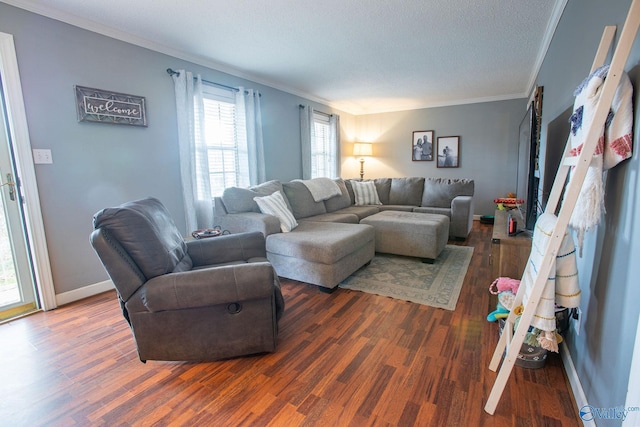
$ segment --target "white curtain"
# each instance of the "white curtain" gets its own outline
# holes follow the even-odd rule
[[[312,142],[315,138],[314,113],[314,109],[310,106],[301,105],[300,110],[301,145],[302,169],[302,179],[308,180],[312,178],[311,150]]]
[[[334,165],[332,165],[332,177],[336,178],[341,176],[340,136],[340,124],[339,115],[333,114],[329,116],[330,132],[331,139],[330,144],[332,152],[332,158],[334,162]]]
[[[177,111],[179,154],[181,177],[187,232],[213,226],[213,206],[210,187],[207,148],[203,139],[204,133],[204,114],[201,78],[199,74],[194,78],[193,73],[178,69],[178,73],[172,75],[174,81]]]
[[[312,179],[312,143],[315,139],[315,131],[314,118],[315,110],[310,106],[300,105],[300,112],[301,144],[302,170],[302,179]],[[325,154],[327,159],[330,163],[328,167],[330,177],[339,177],[341,173],[341,168],[340,153],[339,149],[340,145],[340,125],[339,116],[335,114],[328,115],[329,129],[329,143]]]
[[[245,89],[240,86],[236,96],[236,133],[238,148],[239,164],[241,169],[239,175],[244,182],[239,182],[238,186],[243,187],[260,184],[266,181],[264,154],[260,100],[260,93],[252,89]]]

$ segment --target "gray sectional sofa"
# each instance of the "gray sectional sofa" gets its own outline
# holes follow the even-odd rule
[[[371,225],[360,224],[360,220],[384,210],[389,210],[446,215],[449,219],[449,238],[466,239],[472,227],[474,203],[474,181],[436,178],[408,177],[404,178],[380,178],[372,180],[380,203],[371,205],[358,205],[351,180],[333,179],[339,190],[338,194],[317,202],[305,182],[295,180],[288,182],[270,181],[251,188],[228,187],[221,196],[214,199],[214,223],[231,232],[260,231],[266,236],[267,256],[280,276],[313,284],[328,289],[334,289],[343,280],[371,260],[375,252],[375,230]],[[279,190],[284,197],[287,208],[293,215],[298,225],[290,232],[281,232],[281,223],[277,217],[262,213],[254,198],[271,195]]]

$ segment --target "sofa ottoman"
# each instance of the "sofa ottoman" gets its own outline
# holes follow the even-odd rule
[[[292,232],[271,234],[266,239],[267,258],[271,262],[279,276],[313,284],[332,291],[341,282],[361,267],[371,261],[375,253],[375,229],[369,225],[306,221],[300,221],[297,227]]]
[[[375,227],[375,252],[388,253],[422,258],[427,262],[433,262],[446,246],[449,235],[449,218],[443,215],[418,213],[386,210],[360,220],[362,224],[367,224]]]

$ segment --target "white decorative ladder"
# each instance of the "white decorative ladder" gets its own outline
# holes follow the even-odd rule
[[[531,323],[567,228],[589,166],[592,160],[602,128],[603,128],[628,57],[640,24],[640,0],[633,0],[631,5],[606,78],[603,85],[600,99],[596,107],[594,117],[587,131],[583,149],[578,157],[570,157],[570,138],[566,143],[563,160],[554,181],[545,212],[555,214],[571,167],[573,176],[565,191],[564,200],[557,216],[557,221],[530,294],[517,328],[513,333],[516,316],[512,311],[508,317],[488,369],[496,372],[506,348],[506,355],[484,408],[487,413],[494,414],[519,353],[526,334]],[[616,26],[609,26],[605,29],[592,66],[592,71],[604,64],[616,30]],[[525,286],[520,286],[516,295],[513,307],[521,306],[525,291]]]

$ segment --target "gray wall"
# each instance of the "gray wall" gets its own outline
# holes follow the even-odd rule
[[[356,116],[355,138],[373,142],[374,156],[365,161],[365,178],[413,176],[475,179],[475,215],[493,214],[495,210],[494,198],[506,197],[507,193],[516,191],[519,125],[526,113],[527,100],[523,99],[472,104],[388,113]],[[411,161],[412,131],[435,130],[434,151],[438,136],[460,136],[460,166],[456,168],[437,168],[436,161]],[[359,161],[345,153],[343,148],[344,159],[343,176],[359,177]]]
[[[292,180],[301,176],[299,132],[299,103],[310,103],[323,111],[334,112],[328,108],[293,95],[110,38],[0,3],[0,31],[14,35],[32,148],[51,148],[54,164],[35,166],[55,289],[58,294],[106,280],[107,276],[89,244],[93,214],[104,207],[147,196],[157,197],[167,206],[181,230],[186,233],[184,210],[179,176],[176,115],[173,82],[165,71],[169,67],[176,69],[185,68],[202,74],[204,79],[235,86],[241,85],[262,91],[263,128],[268,179]],[[148,128],[143,127],[77,122],[74,89],[74,84],[147,97]],[[352,123],[348,114],[340,113],[344,123]]]
[[[301,177],[299,133],[299,103],[309,103],[325,112],[335,112],[330,108],[278,90],[110,38],[0,3],[0,31],[14,35],[32,147],[51,149],[54,163],[50,165],[35,165],[56,294],[60,294],[106,280],[106,275],[88,242],[93,214],[104,207],[147,196],[157,197],[168,207],[178,226],[185,234],[183,201],[179,179],[176,116],[172,80],[164,70],[185,68],[201,74],[205,79],[233,86],[243,85],[261,90],[267,178],[285,181]],[[343,177],[358,177],[359,162],[351,154],[356,135],[376,134],[375,157],[367,161],[367,176],[413,176],[471,178],[476,180],[477,214],[493,213],[493,199],[515,189],[515,166],[518,125],[525,111],[524,100],[508,101],[357,117],[341,112]],[[146,97],[148,128],[77,122],[73,85],[93,87]],[[461,168],[437,169],[434,162],[411,162],[411,131],[433,129],[436,136],[461,135]]]
[[[606,408],[624,405],[628,387],[637,386],[629,384],[629,374],[640,309],[639,263],[640,255],[640,208],[638,199],[640,179],[640,161],[638,157],[639,125],[640,109],[637,92],[640,87],[640,37],[637,36],[626,67],[636,91],[634,96],[635,126],[633,157],[608,172],[606,180],[606,217],[596,231],[587,234],[582,256],[579,260],[579,271],[582,294],[581,306],[583,317],[579,335],[570,327],[567,343],[588,401],[593,407]],[[592,0],[570,0],[565,10],[536,81],[544,88],[542,139],[546,146],[547,125],[574,103],[573,90],[587,76],[605,26],[616,25],[621,32],[631,0],[602,1]],[[620,421],[595,419],[599,426],[620,425]]]
[[[298,106],[304,99],[200,66],[86,31],[0,3],[0,31],[14,35],[33,148],[51,148],[54,161],[53,165],[37,165],[36,170],[56,291],[62,293],[107,279],[88,242],[92,215],[101,208],[148,195],[156,196],[166,204],[179,226],[184,231],[184,209],[179,181],[177,139],[173,85],[165,71],[166,67],[185,68],[201,73],[205,79],[236,86],[240,84],[261,90],[268,179],[288,180],[301,177],[299,138]],[[525,99],[354,117],[341,112],[343,131],[343,176],[357,177],[359,162],[350,154],[353,140],[368,139],[376,143],[374,157],[366,161],[366,177],[389,176],[435,176],[476,179],[477,214],[491,214],[494,198],[515,190],[518,126],[525,112]],[[588,235],[580,265],[584,317],[581,335],[569,334],[567,341],[590,404],[604,408],[624,404],[635,332],[638,328],[640,264],[632,261],[640,259],[638,188],[640,173],[637,151],[633,158],[609,172],[607,180],[607,217],[597,231]],[[621,28],[631,0],[602,1],[592,0],[570,0],[537,79],[544,89],[542,141],[546,139],[546,125],[573,104],[572,90],[586,76],[605,24],[616,24]],[[149,127],[143,128],[77,122],[73,90],[74,84],[146,96]],[[434,162],[411,162],[411,131],[434,129],[436,136],[461,135],[461,168],[437,169]],[[640,87],[640,49],[636,40],[628,66],[636,88]],[[636,124],[638,117],[637,94],[635,98]],[[637,125],[634,139],[640,138]]]

